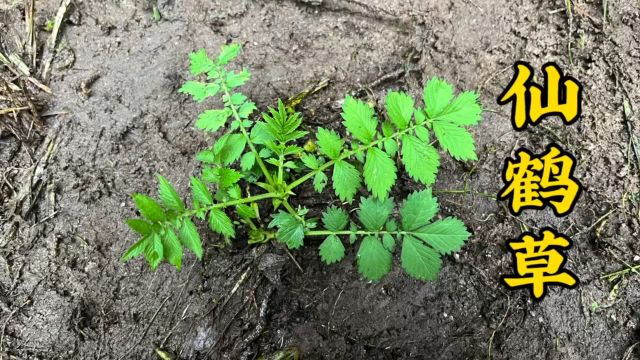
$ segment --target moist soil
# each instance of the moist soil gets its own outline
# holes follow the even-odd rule
[[[409,1],[302,0],[292,1],[157,0],[161,20],[153,20],[152,4],[131,0],[75,0],[63,25],[49,83],[51,95],[35,89],[44,121],[29,143],[3,132],[0,139],[1,199],[0,234],[1,359],[158,359],[252,359],[295,348],[303,359],[640,359],[640,275],[631,269],[612,280],[604,275],[640,263],[638,161],[633,147],[640,135],[640,2],[574,0],[569,12],[564,1],[527,0]],[[140,259],[123,264],[118,259],[135,238],[122,219],[136,216],[130,193],[156,191],[155,173],[163,174],[185,195],[190,176],[198,171],[193,155],[213,140],[192,127],[197,114],[214,103],[197,104],[176,91],[188,77],[188,53],[201,47],[213,52],[229,41],[244,45],[238,63],[250,69],[253,77],[243,91],[262,109],[328,78],[329,86],[304,100],[299,107],[307,126],[339,127],[341,99],[348,93],[381,105],[388,89],[401,89],[420,99],[423,83],[436,74],[462,89],[476,89],[485,110],[482,123],[473,130],[480,159],[466,164],[444,157],[435,188],[443,216],[455,215],[464,220],[474,235],[457,255],[445,257],[438,281],[424,283],[408,277],[397,265],[383,281],[365,282],[355,269],[355,248],[349,248],[345,261],[328,268],[317,256],[318,239],[308,239],[306,248],[290,253],[275,243],[250,248],[242,236],[224,248],[219,237],[203,229],[206,251],[202,262],[189,254],[180,273],[166,264],[154,272]],[[522,146],[539,153],[553,141],[577,158],[576,175],[585,189],[571,215],[556,218],[550,210],[528,211],[514,218],[505,204],[496,202],[503,162]],[[537,71],[550,60],[584,84],[583,116],[569,127],[553,117],[521,133],[512,130],[509,106],[497,106],[496,98],[509,82],[516,60],[529,61]],[[500,276],[512,272],[512,258],[504,243],[527,230],[535,232],[549,225],[574,241],[566,266],[578,276],[581,285],[574,289],[552,288],[543,301],[533,302],[527,290],[509,291],[500,282]],[[0,8],[0,42],[8,49],[24,38],[24,11],[21,3],[5,1]],[[338,200],[328,191],[319,195],[305,188],[297,203],[311,208],[313,214]],[[40,27],[57,12],[58,1],[36,1],[38,40],[42,46],[48,35]],[[417,186],[403,175],[393,193],[399,200]]]

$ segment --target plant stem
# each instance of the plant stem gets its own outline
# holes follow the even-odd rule
[[[323,171],[335,164],[337,162],[345,159],[357,153],[362,152],[372,147],[373,147],[386,140],[396,138],[414,129],[418,126],[423,124],[410,126],[406,129],[397,132],[387,137],[383,137],[370,143],[366,145],[361,145],[357,148],[352,150],[343,152],[340,156],[327,162],[318,168],[291,182],[288,187],[288,190],[291,190],[296,187],[300,185],[310,179],[318,173]],[[426,122],[430,120],[424,121]]]
[[[292,215],[298,220],[304,223],[304,219],[298,215],[298,214],[295,210],[285,198],[282,202],[283,205],[291,215]]]
[[[238,121],[239,127],[248,144],[250,149],[254,155],[259,166],[266,179],[269,184],[274,185],[274,181],[272,176],[266,167],[254,145],[245,129],[241,119],[234,104],[230,103],[231,95],[227,87],[224,79],[220,77],[220,82],[227,98],[234,117]]]
[[[179,217],[192,216],[201,211],[208,211],[217,208],[222,208],[239,205],[241,204],[257,202],[257,201],[279,197],[280,195],[273,193],[266,193],[262,194],[231,201],[209,205],[198,209],[194,209],[186,212],[180,215]]]
[[[305,232],[305,236],[318,236],[341,235],[377,235],[381,234],[404,235],[409,235],[414,234],[414,232],[406,231],[387,231],[383,230],[377,231],[355,231],[345,230],[341,231],[319,230],[314,230]]]

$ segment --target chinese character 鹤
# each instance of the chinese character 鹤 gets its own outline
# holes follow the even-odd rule
[[[498,198],[502,200],[509,200],[509,210],[515,215],[519,215],[522,210],[527,208],[542,209],[547,205],[551,206],[557,216],[567,215],[572,209],[576,202],[581,189],[580,183],[573,176],[575,165],[575,159],[556,145],[551,144],[543,154],[536,156],[524,148],[517,151],[515,159],[507,158],[503,172],[503,180],[505,185],[498,194]]]

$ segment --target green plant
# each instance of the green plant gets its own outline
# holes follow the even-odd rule
[[[379,280],[391,270],[396,242],[401,242],[401,265],[410,276],[425,280],[435,279],[441,266],[441,256],[459,250],[470,235],[462,221],[452,217],[434,220],[439,208],[430,188],[410,194],[399,207],[399,222],[394,217],[395,202],[388,196],[396,180],[400,162],[411,178],[429,188],[436,180],[440,159],[435,143],[457,160],[476,160],[473,137],[464,127],[475,125],[480,121],[481,109],[474,92],[463,92],[454,98],[452,86],[437,78],[431,79],[424,88],[424,108],[416,107],[413,99],[403,92],[391,91],[386,97],[386,120],[380,122],[373,108],[363,101],[347,96],[342,109],[343,124],[351,137],[345,138],[333,130],[318,128],[314,135],[316,140],[300,146],[310,133],[302,125],[302,116],[279,101],[256,121],[250,116],[257,108],[246,96],[234,90],[249,80],[251,74],[245,69],[235,71],[227,68],[240,51],[239,45],[227,45],[214,60],[203,50],[190,54],[190,72],[207,81],[187,81],[179,91],[191,95],[197,103],[219,94],[223,104],[221,108],[204,111],[196,120],[196,128],[209,133],[225,131],[211,146],[195,155],[202,164],[201,176],[191,178],[192,203],[189,208],[178,193],[163,176],[158,175],[160,203],[143,194],[134,194],[133,199],[143,219],[128,219],[129,226],[143,237],[122,256],[124,261],[143,253],[153,270],[164,260],[180,268],[184,248],[190,249],[198,258],[202,257],[201,239],[194,223],[195,219],[206,220],[210,228],[228,240],[236,235],[235,224],[242,224],[247,229],[249,244],[262,243],[275,240],[292,249],[301,248],[308,237],[324,237],[319,249],[320,258],[327,264],[338,262],[345,257],[345,241],[352,246],[360,239],[357,260],[358,271],[367,279]],[[316,219],[307,217],[309,211],[291,203],[301,185],[310,181],[317,193],[322,193],[329,182],[329,171],[334,192],[341,202],[341,206],[331,206],[321,214],[321,226]],[[371,196],[361,197],[354,222],[342,206],[353,203],[360,188],[366,188]]]

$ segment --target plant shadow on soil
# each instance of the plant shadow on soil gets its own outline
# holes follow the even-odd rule
[[[631,272],[611,282],[601,276],[639,261],[638,166],[629,140],[640,135],[640,116],[622,113],[625,100],[640,111],[640,12],[631,2],[609,1],[605,18],[600,2],[575,1],[569,13],[563,1],[515,1],[501,4],[488,0],[431,2],[326,0],[318,1],[157,1],[163,19],[154,22],[150,6],[131,0],[107,1],[76,1],[73,23],[66,22],[61,45],[74,56],[71,67],[60,55],[54,64],[47,110],[67,113],[48,118],[42,145],[31,154],[12,137],[0,138],[0,163],[10,176],[0,187],[3,197],[0,234],[0,288],[2,355],[11,358],[119,359],[156,358],[155,348],[164,350],[174,359],[235,358],[253,359],[292,346],[300,350],[302,358],[392,359],[399,358],[452,359],[631,359],[640,357],[640,275]],[[478,89],[485,109],[482,124],[474,130],[480,160],[468,165],[445,158],[436,186],[443,216],[454,214],[464,220],[474,236],[457,256],[446,257],[439,281],[426,283],[410,279],[398,266],[379,283],[366,283],[355,271],[355,248],[337,266],[325,267],[317,256],[318,241],[309,239],[304,250],[292,252],[301,270],[278,245],[247,247],[241,237],[227,250],[212,246],[221,240],[210,233],[204,239],[207,249],[202,263],[189,256],[181,273],[166,265],[152,273],[140,259],[123,265],[117,260],[134,239],[122,220],[135,215],[129,193],[155,191],[155,172],[163,174],[185,195],[190,174],[196,171],[193,154],[211,141],[193,129],[193,120],[203,108],[175,91],[188,76],[187,53],[202,47],[212,51],[230,41],[244,44],[240,62],[254,73],[244,92],[262,109],[326,77],[332,85],[304,101],[301,108],[306,124],[338,128],[341,98],[349,91],[381,105],[387,90],[400,88],[419,98],[423,83],[435,74],[463,89]],[[550,142],[556,142],[579,159],[576,175],[586,188],[571,216],[557,219],[550,211],[527,212],[516,219],[503,204],[492,199],[501,186],[502,161],[521,146],[539,152]],[[547,119],[542,125],[517,134],[509,125],[509,108],[496,106],[495,98],[508,83],[515,60],[529,60],[535,69],[552,60],[584,84],[583,116],[575,125],[563,126],[558,119]],[[526,291],[507,291],[498,280],[513,267],[504,241],[548,225],[574,240],[567,267],[577,274],[582,284],[575,290],[553,288],[543,302],[532,303]],[[38,178],[46,187],[27,212],[17,208],[11,188],[52,148],[54,154],[39,167]],[[22,9],[19,4],[0,8],[1,33],[23,35]],[[300,202],[316,212],[336,200],[329,191],[321,195],[304,188]],[[402,200],[416,185],[403,176],[392,194]],[[40,24],[54,15],[58,4],[36,4]]]

